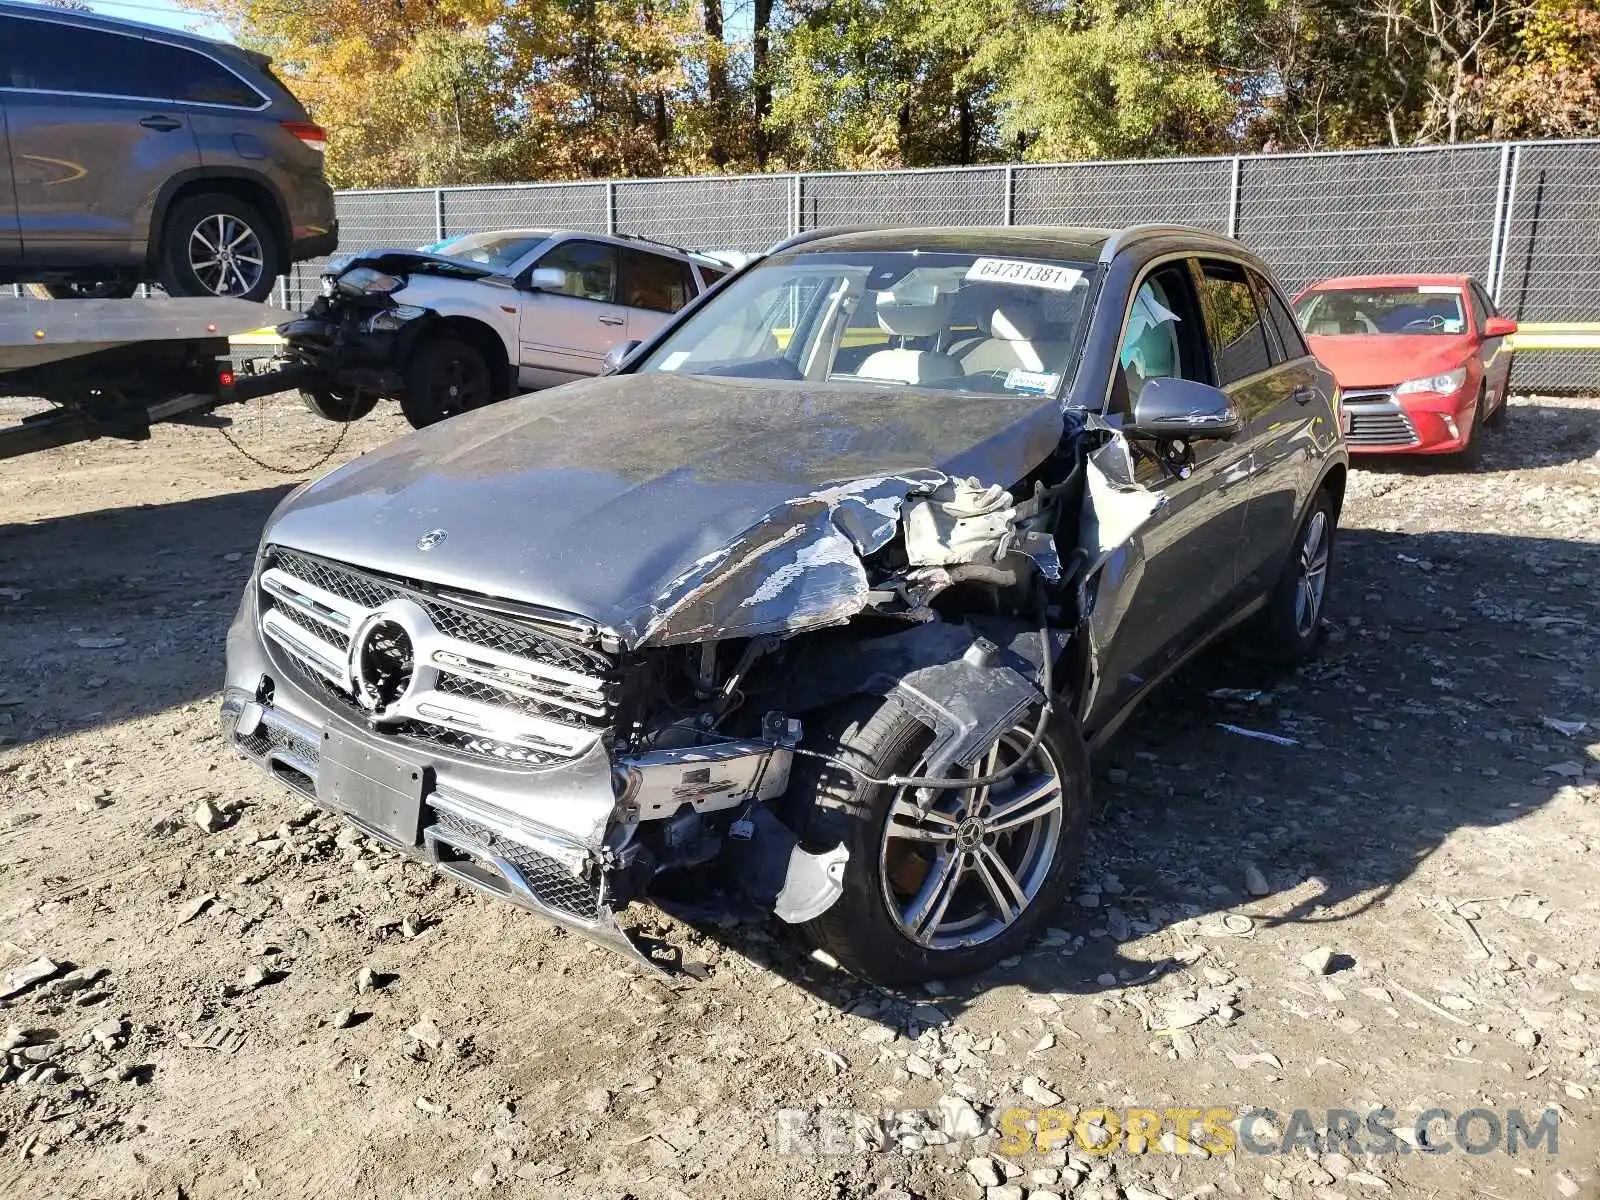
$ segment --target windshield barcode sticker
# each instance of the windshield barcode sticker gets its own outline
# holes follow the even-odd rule
[[[1083,279],[1083,272],[1076,269],[1020,260],[978,258],[967,271],[965,278],[974,281],[1011,284],[1064,292],[1070,291]]]
[[[1004,379],[1004,386],[1011,390],[1045,394],[1053,391],[1060,378],[1058,373],[1025,370],[1021,368],[1012,368]]]

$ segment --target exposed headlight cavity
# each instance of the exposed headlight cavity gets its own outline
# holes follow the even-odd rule
[[[406,283],[405,277],[388,274],[371,267],[355,267],[338,278],[336,284],[338,290],[349,295],[385,295],[396,291]]]

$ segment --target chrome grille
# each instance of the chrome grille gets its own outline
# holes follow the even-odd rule
[[[474,610],[454,594],[448,599],[423,588],[293,550],[270,547],[260,579],[261,632],[272,648],[335,704],[366,720],[378,731],[464,754],[527,766],[545,766],[581,757],[609,730],[612,717],[614,662],[600,651],[494,614]],[[378,697],[359,677],[375,646],[374,625],[415,650],[414,669],[397,694]]]
[[[581,920],[594,921],[599,915],[599,889],[576,877],[560,863],[540,851],[498,835],[486,827],[451,812],[435,809],[436,823],[444,830],[478,846],[514,865],[521,874],[534,898],[540,903]]]

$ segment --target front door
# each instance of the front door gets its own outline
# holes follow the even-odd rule
[[[0,80],[5,106],[20,237],[29,264],[88,266],[102,261],[123,265],[144,255],[157,194],[168,179],[200,164],[198,146],[184,105],[172,98],[172,55],[190,53],[166,43],[34,17],[0,15]]]
[[[528,270],[554,267],[566,273],[561,289],[523,293],[519,321],[522,385],[530,387],[547,386],[600,373],[608,349],[628,337],[628,309],[617,303],[618,255],[614,245],[579,238],[558,243]]]
[[[1108,561],[1097,585],[1093,629],[1103,652],[1092,724],[1121,709],[1168,669],[1213,622],[1234,591],[1236,546],[1242,530],[1249,455],[1234,439],[1199,440],[1190,447],[1191,457],[1168,457],[1172,447],[1132,438],[1134,482],[1159,502],[1153,514]],[[1146,380],[1166,375],[1212,383],[1212,356],[1205,320],[1188,261],[1178,260],[1155,268],[1141,281],[1130,304],[1110,414],[1127,418]]]

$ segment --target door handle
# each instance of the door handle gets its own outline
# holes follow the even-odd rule
[[[603,316],[598,318],[599,322],[604,325],[611,326],[621,326],[625,324],[625,319],[620,317]]]
[[[153,115],[139,121],[140,126],[153,130],[163,132],[170,132],[181,128],[181,122],[171,117],[160,115]]]
[[[1300,385],[1293,393],[1293,399],[1298,404],[1303,405],[1311,401],[1316,393],[1314,388],[1309,385]]]

